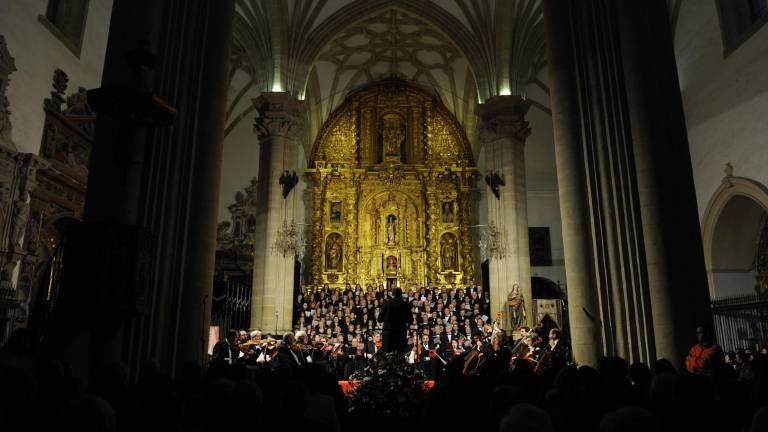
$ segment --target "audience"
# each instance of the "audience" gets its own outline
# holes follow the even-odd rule
[[[143,364],[135,384],[129,380],[124,365],[114,365],[92,379],[86,387],[70,373],[68,365],[53,361],[43,362],[21,361],[35,358],[35,348],[20,331],[0,351],[0,431],[45,431],[68,430],[93,431],[197,431],[242,429],[266,430],[361,431],[395,430],[399,432],[429,428],[439,430],[540,431],[664,431],[699,430],[768,431],[768,356],[761,351],[733,353],[729,362],[706,364],[701,373],[690,374],[685,367],[678,370],[668,360],[659,360],[651,367],[614,357],[603,358],[596,367],[570,365],[550,375],[534,373],[533,367],[522,361],[517,367],[494,374],[463,375],[461,358],[455,358],[445,367],[445,374],[426,395],[415,418],[369,418],[376,413],[350,412],[336,375],[321,364],[306,363],[297,367],[251,368],[242,364],[219,364],[204,371],[197,365],[183,365],[174,381],[153,362]]]

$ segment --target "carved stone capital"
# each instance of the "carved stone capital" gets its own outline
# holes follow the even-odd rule
[[[525,116],[530,107],[530,102],[518,96],[494,96],[481,105],[477,108],[479,135],[481,142],[485,143],[492,142],[504,138],[511,138],[518,141],[524,142],[531,133],[529,123],[525,120]]]
[[[260,140],[271,137],[280,136],[294,140],[300,139],[304,131],[304,124],[301,105],[300,102],[287,92],[264,92],[257,98],[252,101],[259,115],[255,120],[254,129],[257,135]]]

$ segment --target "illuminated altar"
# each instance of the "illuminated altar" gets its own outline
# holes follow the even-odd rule
[[[454,117],[433,94],[398,80],[387,80],[351,93],[325,124],[314,144],[307,176],[312,186],[311,259],[311,283],[316,286],[326,284],[335,287],[351,284],[398,286],[405,288],[427,285],[468,284],[474,281],[473,245],[470,230],[470,182],[475,172],[471,150],[464,131]]]

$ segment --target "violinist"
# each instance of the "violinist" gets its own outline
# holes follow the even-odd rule
[[[246,364],[256,364],[263,351],[262,346],[262,333],[258,330],[254,330],[250,332],[248,340],[240,344],[240,350],[244,355],[243,359]]]
[[[294,351],[295,338],[293,333],[289,332],[283,336],[282,341],[278,347],[276,355],[272,358],[273,365],[279,366],[280,365],[286,365],[293,369],[298,368],[303,362],[300,355]]]
[[[312,362],[312,346],[309,345],[307,333],[303,330],[298,330],[295,334],[295,343],[293,347],[294,352],[295,352],[301,357],[302,363],[308,362]]]
[[[566,362],[567,364],[569,351],[566,343],[562,339],[562,331],[558,328],[552,328],[549,333],[549,348],[552,353],[553,359],[559,364],[565,365]]]
[[[327,361],[326,357],[328,344],[326,339],[322,335],[317,334],[314,338],[311,353],[311,358],[313,363],[322,362]]]
[[[218,342],[214,345],[212,356],[212,362],[215,364],[232,364],[238,358],[241,353],[239,349],[239,336],[238,332],[234,330],[230,330],[225,339]]]
[[[561,340],[562,336],[560,329],[554,328],[550,330],[548,335],[549,341],[544,347],[540,356],[539,357],[535,372],[539,373],[547,370],[553,368],[556,370],[560,369],[566,366],[568,359],[568,346]]]

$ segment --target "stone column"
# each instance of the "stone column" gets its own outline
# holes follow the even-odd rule
[[[255,130],[259,139],[259,184],[254,259],[254,276],[252,296],[251,326],[270,333],[280,333],[292,329],[293,294],[295,257],[292,253],[284,256],[273,248],[283,221],[291,222],[294,217],[294,190],[284,200],[279,178],[286,171],[295,172],[298,159],[298,146],[303,133],[303,122],[299,102],[287,92],[269,92],[261,94],[254,102],[259,114],[255,122]]]
[[[677,77],[672,34],[667,16],[667,2],[656,0],[639,2],[620,0],[617,4],[617,22],[622,41],[621,47],[635,156],[648,272],[649,294],[652,311],[656,356],[678,362],[684,357],[693,337],[695,326],[699,323],[712,321],[710,309],[702,242],[683,106]]]
[[[599,302],[596,287],[592,285],[594,278],[594,270],[591,259],[591,239],[588,227],[588,214],[586,206],[585,179],[581,170],[582,157],[578,144],[580,137],[578,100],[575,96],[576,86],[573,54],[569,29],[569,11],[565,8],[561,9],[551,1],[544,1],[550,92],[554,132],[555,149],[566,275],[566,288],[573,359],[581,364],[594,365],[603,353],[603,344],[600,328]]]
[[[685,128],[665,4],[662,0],[605,2],[594,0],[545,1],[544,5],[557,166],[565,253],[568,301],[575,361],[593,365],[601,355],[617,355],[632,361],[650,362],[663,355],[678,363],[691,336],[693,319],[709,316],[705,274]]]
[[[91,158],[84,224],[77,227],[65,253],[67,264],[62,273],[61,304],[54,307],[58,326],[47,334],[52,357],[67,357],[76,369],[98,373],[99,368],[118,361],[127,362],[134,377],[140,363],[150,358],[171,375],[183,363],[205,364],[207,354],[221,161],[234,1],[209,2],[118,0],[114,1],[102,87],[89,92],[89,103],[99,113]]]
[[[484,148],[486,160],[485,164],[487,172],[482,176],[497,174],[503,179],[504,185],[498,185],[498,199],[487,184],[488,222],[496,225],[506,247],[505,256],[499,259],[490,258],[489,269],[491,312],[494,319],[498,312],[502,312],[505,324],[509,322],[506,305],[507,299],[515,284],[519,284],[523,297],[528,320],[527,325],[531,324],[532,303],[530,258],[529,253],[524,147],[526,138],[530,135],[530,128],[524,118],[530,106],[528,102],[517,96],[495,96],[478,108],[480,139]]]

